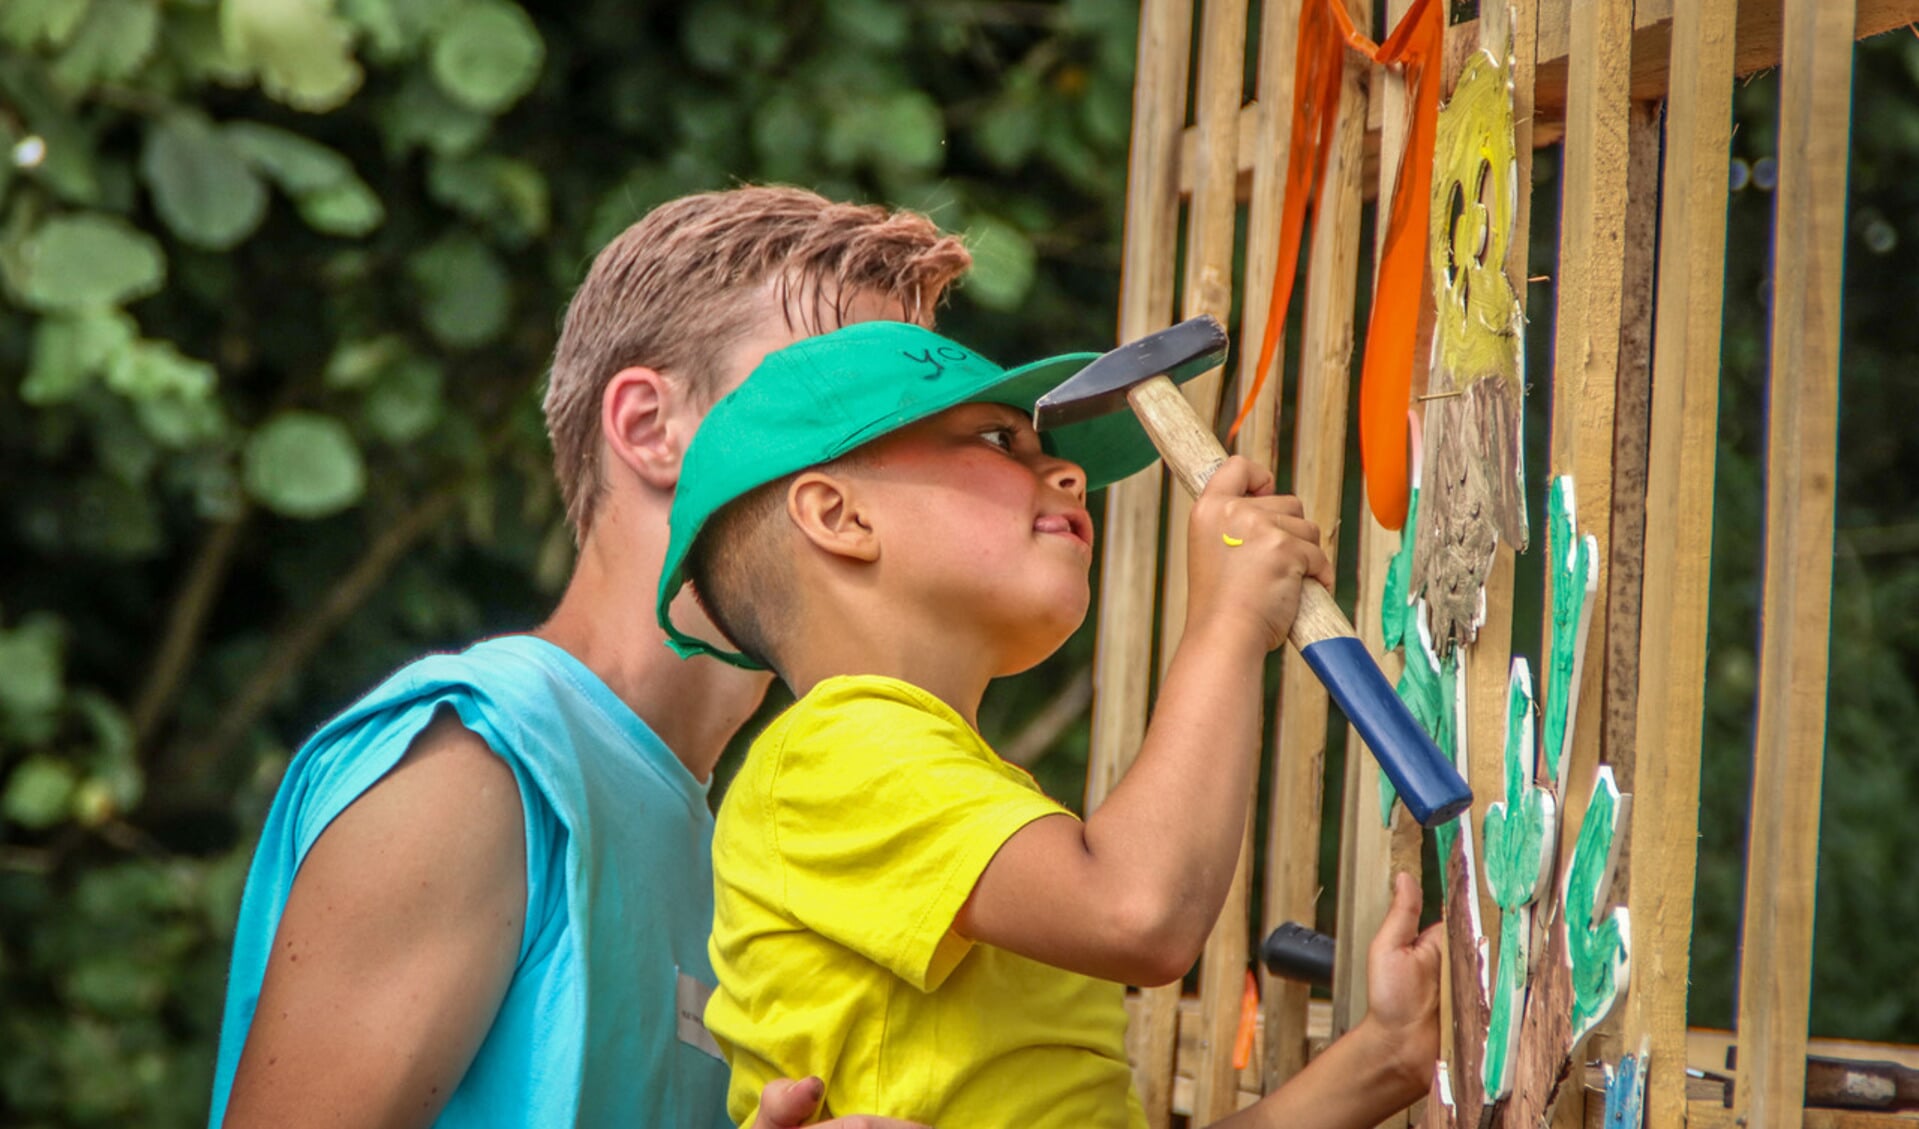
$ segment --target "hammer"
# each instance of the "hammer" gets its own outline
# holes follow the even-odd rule
[[[1196,497],[1227,456],[1218,439],[1175,386],[1174,377],[1186,378],[1223,363],[1229,342],[1224,328],[1213,317],[1201,315],[1103,354],[1034,404],[1035,428],[1044,430],[1107,414],[1129,404],[1177,480]],[[1472,797],[1466,781],[1405,707],[1324,585],[1312,581],[1302,586],[1300,604],[1289,637],[1372,752],[1416,820],[1428,828],[1448,821],[1470,806]]]

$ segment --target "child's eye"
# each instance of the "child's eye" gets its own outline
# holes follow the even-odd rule
[[[997,426],[985,429],[981,433],[982,438],[991,445],[1009,452],[1013,450],[1015,439],[1015,431],[1012,427]]]

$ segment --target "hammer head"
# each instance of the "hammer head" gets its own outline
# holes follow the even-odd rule
[[[1204,314],[1106,352],[1034,403],[1034,426],[1041,431],[1128,409],[1127,392],[1138,384],[1162,374],[1180,384],[1223,363],[1230,343],[1225,330],[1215,318]]]

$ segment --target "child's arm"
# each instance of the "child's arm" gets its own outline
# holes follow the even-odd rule
[[[444,716],[425,729],[397,766],[344,811],[321,835],[300,867],[278,927],[254,1020],[233,1082],[225,1126],[361,1125],[424,1126],[432,1122],[461,1078],[495,1016],[517,960],[526,908],[523,813],[513,772],[478,736]]]
[[[1083,824],[1063,815],[1038,819],[1012,835],[989,863],[953,923],[959,934],[1065,969],[1128,983],[1156,984],[1180,978],[1196,959],[1218,914],[1234,871],[1257,771],[1264,656],[1284,642],[1298,605],[1301,583],[1308,577],[1331,583],[1331,566],[1296,498],[1271,497],[1272,476],[1245,459],[1233,458],[1221,467],[1196,502],[1189,527],[1189,592],[1185,632],[1165,678],[1140,755],[1111,795]]]
[[[1368,966],[1369,1011],[1357,1026],[1332,1044],[1297,1075],[1255,1105],[1215,1124],[1218,1129],[1258,1129],[1309,1126],[1313,1129],[1366,1129],[1427,1094],[1439,1052],[1438,1004],[1441,960],[1441,925],[1418,932],[1419,890],[1411,875],[1396,876],[1393,905],[1370,946]]]

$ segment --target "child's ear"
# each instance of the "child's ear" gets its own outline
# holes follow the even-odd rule
[[[861,512],[850,482],[815,469],[800,473],[790,484],[787,497],[787,511],[790,518],[809,541],[822,551],[850,562],[871,563],[879,558],[879,538]]]

